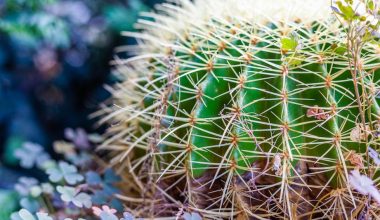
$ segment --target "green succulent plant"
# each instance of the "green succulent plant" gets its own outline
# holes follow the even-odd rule
[[[333,15],[330,1],[263,0],[253,1],[180,0],[176,4],[168,3],[157,6],[158,13],[146,13],[140,22],[141,32],[123,34],[138,38],[139,46],[128,51],[135,55],[127,60],[116,56],[113,62],[122,81],[110,90],[113,94],[113,104],[101,110],[107,115],[103,119],[113,124],[106,134],[110,138],[99,148],[112,150],[110,163],[119,167],[129,179],[129,194],[124,197],[128,206],[137,211],[137,216],[154,217],[173,216],[184,210],[199,212],[203,217],[214,219],[231,218],[254,219],[349,219],[367,215],[377,216],[379,211],[373,200],[352,188],[349,179],[352,170],[368,173],[377,185],[377,170],[368,156],[368,147],[378,148],[377,128],[380,115],[380,104],[376,97],[379,86],[379,44],[374,39],[361,45],[351,38],[346,26]],[[355,57],[352,51],[358,51]],[[360,45],[360,50],[353,49]]]

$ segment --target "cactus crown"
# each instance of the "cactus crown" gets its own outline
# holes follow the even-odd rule
[[[369,133],[366,128],[376,128],[380,112],[380,108],[375,98],[380,74],[376,74],[378,45],[368,44],[363,46],[360,60],[353,64],[347,59],[346,35],[341,25],[331,14],[329,1],[267,0],[234,1],[200,0],[193,2],[182,0],[172,4],[163,4],[157,7],[158,13],[146,13],[138,25],[142,28],[142,33],[124,33],[139,40],[139,47],[129,48],[129,52],[136,54],[130,59],[121,59],[116,56],[114,62],[122,81],[112,89],[114,105],[104,108],[104,121],[115,123],[108,131],[109,139],[100,148],[113,150],[111,164],[117,165],[132,179],[129,193],[134,196],[142,196],[143,205],[128,200],[130,206],[141,209],[152,208],[148,216],[166,216],[175,214],[179,208],[194,210],[209,218],[233,218],[239,216],[248,216],[261,219],[286,217],[290,219],[300,218],[342,216],[348,218],[362,198],[349,187],[348,176],[351,169],[366,169],[366,162],[362,159],[366,152]],[[367,73],[353,78],[352,65],[359,66],[360,71]],[[365,106],[357,102],[357,94],[368,99]],[[361,124],[360,116],[363,110],[366,123]],[[360,85],[355,89],[355,82],[361,81]]]

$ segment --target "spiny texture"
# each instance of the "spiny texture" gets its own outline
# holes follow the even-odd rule
[[[125,173],[130,194],[120,197],[126,200],[129,207],[136,210],[136,215],[148,217],[174,216],[184,210],[200,212],[205,218],[298,219],[355,218],[371,209],[371,215],[376,216],[376,205],[350,188],[348,177],[351,170],[356,169],[365,172],[376,172],[367,168],[366,151],[368,144],[376,149],[378,137],[367,130],[377,128],[380,110],[376,97],[380,76],[377,71],[379,46],[369,43],[364,46],[361,58],[356,64],[363,73],[353,79],[351,70],[353,65],[347,58],[347,48],[344,30],[332,15],[329,8],[330,1],[266,0],[236,1],[198,0],[194,2],[182,0],[178,2],[157,6],[158,13],[146,13],[139,23],[141,33],[124,33],[137,39],[139,43],[137,47],[128,48],[135,56],[128,59],[115,58],[114,63],[122,82],[113,88],[113,105],[104,108],[104,121],[110,121],[113,125],[106,134],[110,137],[100,148],[111,150],[111,164],[119,166],[121,172]],[[367,98],[367,105],[358,105],[357,95]],[[360,123],[360,110],[365,112],[366,128]],[[362,82],[355,91],[354,81]]]

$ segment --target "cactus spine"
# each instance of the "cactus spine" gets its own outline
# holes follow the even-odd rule
[[[174,216],[179,209],[199,212],[206,218],[300,219],[319,218],[355,218],[363,208],[362,204],[365,198],[350,188],[348,181],[349,172],[354,169],[368,172],[367,161],[361,160],[366,156],[367,137],[360,120],[360,108],[365,110],[366,127],[376,125],[380,115],[379,103],[375,99],[380,74],[376,72],[379,46],[371,43],[364,45],[359,68],[367,74],[362,78],[353,79],[350,71],[351,65],[347,58],[347,47],[342,26],[331,14],[329,1],[264,0],[252,1],[181,0],[173,4],[169,3],[158,6],[159,13],[145,13],[146,18],[139,21],[142,33],[124,33],[139,40],[139,46],[128,50],[136,55],[126,60],[115,57],[114,63],[123,81],[112,89],[114,105],[103,108],[106,115],[104,121],[115,123],[108,131],[109,139],[100,148],[110,150],[113,157],[110,164],[119,166],[126,174],[130,187],[127,204],[147,217]],[[366,106],[358,106],[353,80],[363,81],[358,92],[369,100]],[[375,139],[370,144],[377,145]]]

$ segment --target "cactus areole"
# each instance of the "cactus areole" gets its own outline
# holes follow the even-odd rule
[[[380,107],[376,96],[379,85],[379,45],[375,43],[364,44],[356,64],[350,63],[346,34],[343,26],[333,14],[328,0],[197,0],[193,1],[181,0],[174,3],[167,3],[157,6],[157,12],[144,14],[137,26],[141,31],[137,33],[122,33],[136,38],[139,46],[127,48],[132,58],[123,59],[116,55],[113,62],[121,81],[112,88],[113,104],[104,108],[105,120],[113,124],[107,134],[109,138],[101,147],[110,150],[113,157],[110,164],[119,166],[136,186],[131,195],[143,198],[144,206],[159,207],[163,204],[171,204],[172,212],[153,209],[145,214],[149,217],[174,216],[180,207],[198,211],[204,218],[235,218],[243,216],[259,219],[303,219],[339,216],[349,219],[358,208],[360,195],[349,187],[348,176],[352,169],[366,169],[366,146],[370,138],[376,144],[376,139],[369,130],[375,128],[380,115]],[[352,65],[357,65],[364,74],[358,74],[353,78]],[[365,113],[365,129],[361,119],[361,112]],[[129,201],[129,205],[137,209],[142,207]],[[356,90],[363,104],[358,105]],[[121,48],[117,52],[124,53],[125,49]]]

